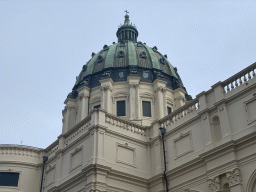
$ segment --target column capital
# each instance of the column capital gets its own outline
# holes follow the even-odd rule
[[[72,105],[68,105],[66,106],[67,110],[73,109],[71,108],[75,108],[77,107]]]
[[[89,97],[89,95],[84,93],[80,93],[79,96],[80,99],[87,98]]]
[[[139,84],[133,83],[128,85],[130,86],[128,87],[133,88],[138,88],[139,86]]]
[[[213,179],[209,179],[208,181],[208,185],[210,189],[211,192],[220,192],[221,191],[220,188],[221,188],[220,185],[220,181],[219,176],[215,177]]]
[[[241,176],[239,168],[237,168],[232,171],[226,173],[226,177],[228,178],[229,186],[231,187],[237,185],[239,185],[241,182]]]
[[[103,91],[107,91],[108,90],[112,91],[112,87],[108,85],[104,85],[103,87],[102,85],[100,89]]]

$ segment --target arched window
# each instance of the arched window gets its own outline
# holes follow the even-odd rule
[[[215,142],[218,142],[222,140],[222,133],[220,123],[219,117],[217,116],[215,116],[212,120],[211,126],[212,128],[213,138]]]

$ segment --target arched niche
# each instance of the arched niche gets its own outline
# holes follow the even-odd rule
[[[247,184],[246,191],[247,192],[256,192],[256,170],[254,170],[249,179]]]
[[[211,121],[211,127],[213,135],[213,140],[216,142],[220,142],[222,139],[222,133],[220,124],[220,120],[218,116],[214,116]]]
[[[225,183],[224,185],[223,183],[223,192],[231,192],[229,185],[229,183]]]

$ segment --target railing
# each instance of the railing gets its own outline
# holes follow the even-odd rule
[[[67,145],[70,143],[76,138],[80,135],[82,135],[85,131],[86,133],[87,128],[89,128],[91,124],[90,119],[91,121],[91,115],[90,115],[84,119],[79,123],[76,125],[66,133],[64,134],[65,140],[64,139],[64,144]]]
[[[137,124],[127,120],[113,115],[109,113],[106,113],[105,116],[105,123],[107,123],[120,128],[125,129],[134,133],[140,134],[141,135],[146,136],[146,131],[145,131],[147,127],[143,126]]]
[[[165,127],[176,122],[185,117],[189,114],[195,112],[193,111],[197,111],[199,108],[199,100],[200,99],[196,98],[195,99],[191,101],[185,105],[172,112],[172,113],[166,116],[158,121],[160,123],[161,127]]]
[[[224,87],[224,92],[226,93],[231,91],[237,87],[245,83],[251,79],[255,77],[255,71],[254,71],[256,68],[256,62],[254,63],[248,67],[236,74],[231,77],[223,82],[222,83],[223,89]]]

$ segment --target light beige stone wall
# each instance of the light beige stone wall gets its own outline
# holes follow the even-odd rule
[[[42,162],[43,150],[35,148],[18,145],[0,145],[0,172],[12,172],[19,173],[18,187],[14,187],[0,186],[0,192],[14,192],[18,191],[23,192],[32,192],[39,191],[41,179],[42,169]]]

